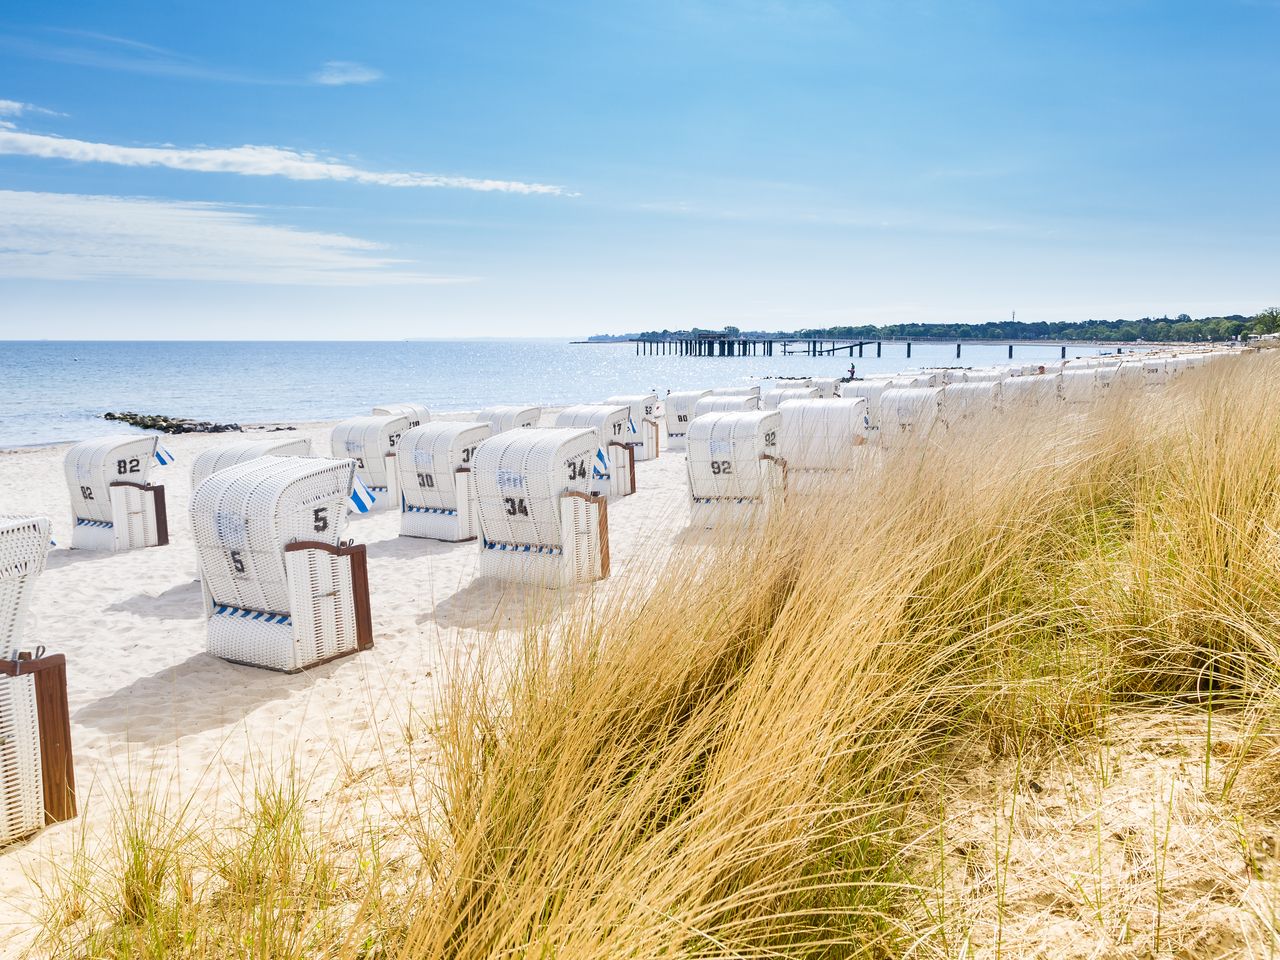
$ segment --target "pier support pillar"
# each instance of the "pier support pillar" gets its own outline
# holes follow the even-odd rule
[[[906,345],[906,357],[910,360],[912,349],[912,345],[909,340]]]

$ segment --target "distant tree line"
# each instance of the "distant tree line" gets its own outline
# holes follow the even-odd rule
[[[923,338],[1013,340],[1043,340],[1121,342],[1143,341],[1152,342],[1221,341],[1242,337],[1280,332],[1280,307],[1272,307],[1254,316],[1232,315],[1193,319],[1187,314],[1157,318],[1145,317],[1138,320],[1089,320],[1082,322],[1038,322],[1004,321],[972,324],[922,323],[805,328],[789,331],[744,331],[732,326],[717,330],[705,329],[649,331],[637,334],[592,336],[591,340],[623,340],[635,338],[669,339],[692,338],[704,333],[746,338],[829,338],[834,339]]]

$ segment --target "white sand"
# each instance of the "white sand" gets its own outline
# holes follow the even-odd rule
[[[62,467],[67,445],[0,452],[0,513],[48,515],[58,544],[35,590],[23,647],[65,653],[80,817],[0,853],[0,956],[26,942],[41,901],[36,881],[59,859],[65,863],[83,831],[92,846],[109,834],[112,794],[130,785],[193,799],[198,810],[236,809],[250,771],[291,758],[323,790],[346,758],[374,755],[378,738],[398,739],[411,709],[429,709],[450,664],[480,644],[510,643],[527,602],[548,603],[548,591],[475,579],[478,546],[398,537],[399,512],[390,511],[352,518],[345,535],[368,546],[375,649],[293,676],[227,663],[205,653],[205,622],[188,515],[191,464],[198,452],[220,443],[273,433],[177,436],[163,440],[178,462],[152,471],[151,482],[165,485],[171,544],[117,554],[69,550],[71,518]],[[637,464],[638,493],[609,503],[613,578],[589,590],[624,590],[627,569],[646,557],[667,553],[688,518],[684,455],[666,452],[659,460]],[[320,454],[328,453],[328,424],[301,426]],[[121,432],[106,423],[101,435]]]

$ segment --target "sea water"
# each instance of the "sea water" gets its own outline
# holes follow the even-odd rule
[[[879,359],[870,345],[863,356],[696,357],[637,355],[633,344],[576,344],[560,339],[479,339],[357,342],[0,341],[0,448],[77,440],[129,429],[100,419],[104,411],[128,411],[240,424],[328,420],[364,414],[379,403],[416,402],[438,411],[474,410],[496,404],[562,405],[602,400],[609,395],[745,385],[776,377],[847,376],[851,362],[859,376],[931,366],[987,366],[1009,362],[1007,345],[964,343],[959,361],[953,344],[913,344],[910,359],[903,343],[884,344]],[[1014,362],[1029,363],[1060,358],[1061,344],[1015,345]],[[1067,345],[1068,358],[1112,351],[1111,347]]]

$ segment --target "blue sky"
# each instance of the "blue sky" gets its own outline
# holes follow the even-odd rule
[[[1280,69],[1280,1],[1002,2],[899,0],[847,3],[726,0],[461,4],[427,3],[68,2],[0,5],[0,336],[253,338],[555,335],[733,323],[747,328],[907,321],[1060,320],[1255,311],[1280,301]]]

